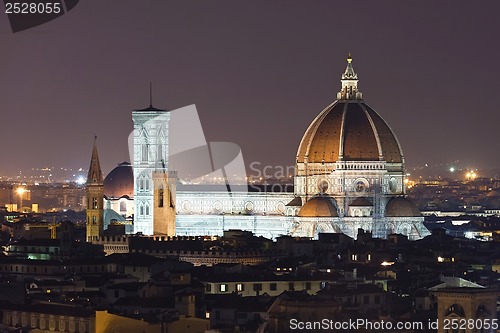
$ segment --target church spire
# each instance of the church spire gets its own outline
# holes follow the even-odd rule
[[[152,108],[153,108],[152,95],[152,82],[150,82],[150,90],[149,88],[150,92],[150,103],[149,107]]]
[[[362,93],[358,91],[358,77],[352,65],[352,58],[350,52],[347,58],[347,66],[341,78],[342,86],[341,92],[337,93],[337,99],[362,99]]]
[[[96,141],[97,141],[97,135],[94,140],[94,142],[92,154],[91,161],[88,173],[87,182],[87,184],[99,184],[103,183],[103,177],[102,173],[98,156]]]

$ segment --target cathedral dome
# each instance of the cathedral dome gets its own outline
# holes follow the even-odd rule
[[[334,203],[334,199],[328,195],[324,194],[320,194],[312,198],[303,205],[298,214],[299,217],[338,217],[337,209]]]
[[[130,198],[134,198],[134,181],[133,170],[131,164],[127,162],[123,162],[116,167],[108,174],[104,180],[104,193],[107,198],[118,198],[126,196]]]
[[[297,154],[297,163],[334,163],[339,160],[348,161],[385,161],[391,163],[403,163],[403,155],[397,139],[387,123],[368,105],[363,101],[362,96],[357,87],[357,75],[354,71],[351,63],[352,59],[349,56],[346,70],[342,77],[342,89],[337,96],[337,100],[328,106],[315,118],[306,131],[300,143]]]
[[[410,200],[406,198],[402,197],[397,197],[390,200],[386,207],[385,217],[418,217],[422,215],[419,210],[414,203]]]

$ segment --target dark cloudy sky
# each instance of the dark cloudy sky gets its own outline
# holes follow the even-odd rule
[[[328,104],[335,99],[348,52],[352,53],[365,99],[389,123],[401,142],[408,165],[437,164],[460,160],[466,167],[500,167],[500,156],[498,152],[500,111],[498,105],[500,65],[500,36],[500,1],[282,1],[84,0],[73,10],[56,20],[24,32],[12,34],[6,16],[0,13],[0,145],[0,174],[11,174],[21,170],[45,166],[88,167],[94,134],[99,136],[99,150],[104,173],[110,171],[117,163],[128,159],[127,138],[132,128],[131,109],[148,106],[148,82],[154,82],[154,106],[172,109],[196,103],[208,141],[233,141],[241,146],[246,162],[258,161],[264,165],[293,165],[298,144],[309,123]]]

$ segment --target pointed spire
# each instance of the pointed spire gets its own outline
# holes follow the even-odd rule
[[[342,85],[342,89],[337,95],[337,99],[362,99],[362,93],[358,91],[358,77],[353,67],[351,54],[349,52],[347,59],[347,66],[341,78]]]
[[[91,161],[88,173],[87,182],[87,184],[102,184],[103,182],[103,177],[102,173],[98,156],[96,141],[97,141],[97,136],[95,136],[92,154]]]
[[[150,106],[148,107],[152,108],[153,107],[152,98],[152,82],[150,82]]]

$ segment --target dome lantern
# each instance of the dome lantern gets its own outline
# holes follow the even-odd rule
[[[346,100],[353,99],[362,100],[362,93],[358,91],[358,77],[352,65],[352,58],[350,53],[347,58],[347,66],[341,78],[342,87],[341,91],[337,93],[337,100]]]

